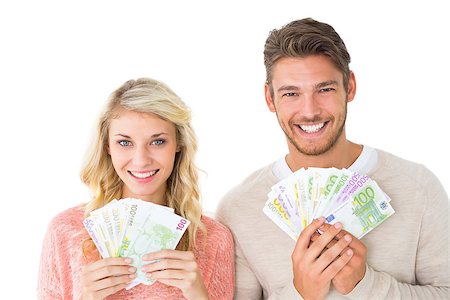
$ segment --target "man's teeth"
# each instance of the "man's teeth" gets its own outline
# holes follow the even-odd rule
[[[154,171],[142,173],[129,172],[134,176],[140,178],[146,178],[154,175],[157,171],[156,170]]]
[[[299,125],[300,128],[304,131],[308,133],[314,133],[320,130],[326,124],[324,123],[318,123],[320,124],[308,125]]]

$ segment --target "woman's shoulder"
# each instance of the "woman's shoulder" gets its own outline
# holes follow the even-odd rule
[[[202,218],[202,223],[204,224],[206,231],[206,245],[216,245],[221,248],[233,248],[233,238],[230,230],[223,224],[213,218],[209,216],[203,215]],[[199,239],[202,240],[204,239]]]
[[[43,244],[41,260],[47,264],[53,265],[61,263],[64,264],[69,260],[73,259],[73,253],[78,253],[80,243],[87,238],[87,234],[82,223],[84,212],[84,206],[75,206],[60,212],[53,217],[49,223],[47,229],[44,239]],[[49,260],[53,260],[53,262],[48,262]]]
[[[51,221],[51,222],[55,223],[68,222],[80,221],[78,220],[83,219],[85,209],[84,208],[84,204],[79,204],[79,205],[72,207],[66,209],[56,214]]]
[[[227,226],[226,226],[214,218],[210,216],[202,215],[202,222],[205,226],[207,230],[208,234],[213,234],[226,235],[230,234],[231,236],[231,233]]]
[[[75,232],[80,230],[84,224],[82,224],[84,213],[84,205],[78,205],[73,207],[66,209],[58,213],[53,217],[49,223],[48,227],[48,231],[54,234],[59,235],[66,235],[71,232]]]

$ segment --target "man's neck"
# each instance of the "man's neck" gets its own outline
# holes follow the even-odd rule
[[[288,143],[289,152],[286,157],[286,161],[289,167],[293,172],[301,168],[315,167],[324,168],[334,167],[341,169],[350,167],[360,155],[363,147],[347,140],[344,140],[339,143],[335,144],[330,150],[325,153],[318,155],[308,155],[301,153],[292,145]]]

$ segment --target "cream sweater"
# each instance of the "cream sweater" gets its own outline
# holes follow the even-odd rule
[[[369,174],[390,197],[395,213],[382,224],[361,239],[368,249],[365,277],[348,295],[341,295],[332,287],[326,299],[450,299],[449,252],[449,199],[444,189],[436,177],[423,166],[401,159],[378,149],[378,163]],[[236,255],[236,275],[235,300],[263,299],[302,299],[293,286],[291,255],[295,242],[275,225],[262,211],[269,190],[278,180],[272,172],[272,164],[253,173],[240,184],[226,194],[220,203],[217,212],[218,219],[230,228],[234,236]]]

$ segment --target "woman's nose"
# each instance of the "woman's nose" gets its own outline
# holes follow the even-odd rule
[[[133,163],[139,166],[142,166],[151,163],[152,157],[150,151],[145,147],[137,147],[136,150],[133,155]]]

